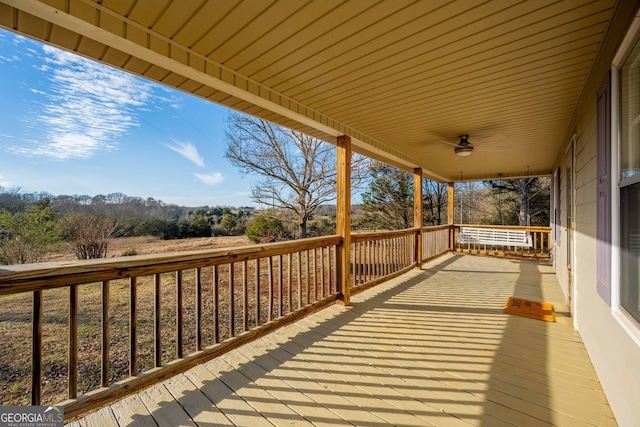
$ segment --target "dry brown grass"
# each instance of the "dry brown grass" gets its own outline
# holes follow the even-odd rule
[[[109,244],[107,257],[113,257],[125,255],[128,252],[133,250],[139,255],[201,250],[250,245],[251,243],[246,236],[231,236],[169,240],[161,240],[156,237],[146,236],[141,237],[133,237],[114,239]],[[71,261],[77,259],[70,248],[62,247],[59,253],[53,254],[48,257],[46,261]]]

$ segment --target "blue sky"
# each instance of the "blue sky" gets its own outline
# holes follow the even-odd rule
[[[125,193],[130,196],[149,197],[184,206],[251,206],[250,191],[254,178],[240,175],[224,157],[224,120],[229,109],[139,78],[0,29],[0,186],[6,189],[18,188],[23,192],[47,192],[57,195]]]

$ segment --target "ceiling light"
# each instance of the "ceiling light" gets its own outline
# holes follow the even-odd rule
[[[461,156],[467,156],[471,154],[474,150],[473,145],[472,147],[470,143],[468,140],[468,135],[461,135],[459,144],[455,148],[454,150],[456,155]]]

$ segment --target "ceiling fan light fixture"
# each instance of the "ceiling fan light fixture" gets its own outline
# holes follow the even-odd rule
[[[461,156],[467,156],[471,154],[474,150],[474,149],[470,144],[468,140],[468,135],[461,135],[459,144],[455,148],[454,150],[456,155]]]
[[[453,150],[455,150],[455,154],[459,156],[467,156],[471,154],[474,151],[473,147],[457,147]]]

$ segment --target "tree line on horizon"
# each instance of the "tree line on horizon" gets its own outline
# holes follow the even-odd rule
[[[244,234],[244,225],[251,212],[252,208],[211,207],[207,206],[192,208],[170,204],[151,198],[132,197],[121,193],[91,196],[83,195],[54,195],[46,193],[26,193],[16,189],[5,189],[0,186],[0,264],[11,264],[40,262],[48,252],[57,250],[63,243],[69,245],[80,260],[105,257],[109,240],[118,237],[153,236],[165,240],[186,238]]]

